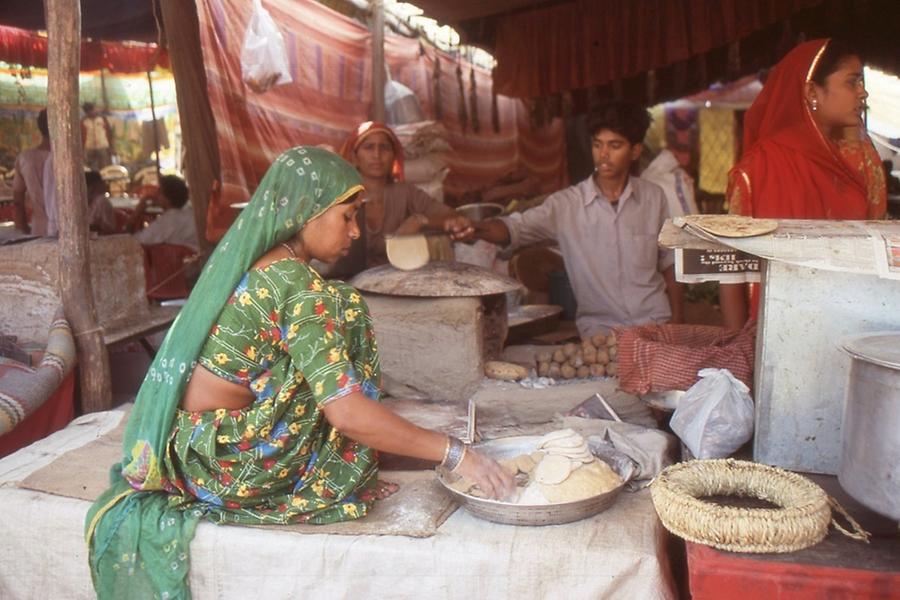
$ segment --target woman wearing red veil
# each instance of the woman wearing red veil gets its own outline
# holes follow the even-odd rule
[[[468,219],[430,196],[414,185],[404,182],[403,148],[393,131],[384,124],[370,121],[360,124],[345,142],[341,151],[342,156],[356,167],[362,177],[365,190],[364,208],[357,213],[361,234],[348,256],[335,265],[328,273],[334,277],[349,277],[366,268],[386,263],[385,235],[417,233],[425,229],[446,231],[454,238],[464,235],[471,224]]]
[[[862,62],[857,52],[845,43],[835,40],[813,40],[799,45],[786,55],[770,73],[762,91],[746,114],[744,123],[743,156],[731,172],[727,196],[731,213],[745,216],[790,219],[866,220],[883,218],[886,210],[886,185],[878,154],[866,133],[863,118],[867,93],[864,86]],[[720,285],[720,296],[726,328],[739,331],[748,318],[747,285]],[[756,297],[750,299],[750,313],[756,313]]]

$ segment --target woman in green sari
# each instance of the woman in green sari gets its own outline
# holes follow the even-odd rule
[[[216,248],[189,299],[167,335],[138,394],[126,428],[123,461],[112,468],[111,487],[92,506],[85,521],[93,581],[99,598],[187,598],[188,546],[200,518],[218,523],[271,524],[304,522],[320,524],[365,517],[378,495],[376,450],[442,462],[472,480],[494,497],[504,497],[514,488],[511,478],[493,461],[467,449],[455,438],[417,427],[378,404],[381,371],[367,307],[359,294],[345,283],[323,280],[308,264],[311,258],[330,263],[344,255],[359,232],[355,219],[362,187],[356,170],[337,155],[317,148],[297,147],[282,154],[270,168],[247,207]]]

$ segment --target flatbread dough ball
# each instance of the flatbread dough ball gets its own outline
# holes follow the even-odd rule
[[[510,475],[514,477],[518,472],[517,464],[515,458],[512,459],[502,460],[498,463],[504,471]]]
[[[550,362],[539,362],[537,366],[537,372],[538,376],[543,377],[548,377],[550,373]]]
[[[606,367],[607,375],[612,376],[618,376],[618,362],[610,362]]]
[[[536,353],[536,362],[547,362],[549,363],[552,359],[552,352],[545,350],[543,350]]]
[[[516,457],[516,465],[519,471],[526,474],[530,474],[534,469],[536,465],[535,461],[528,454],[524,454]]]
[[[561,375],[561,368],[559,364],[554,362],[550,364],[548,374],[549,378],[559,378]]]
[[[616,360],[617,359],[618,351],[618,347],[616,346],[611,346],[613,347],[609,347],[607,351],[610,359],[612,360]]]
[[[606,336],[602,332],[598,332],[593,335],[591,339],[592,344],[598,348],[603,348],[606,344]]]
[[[575,355],[578,349],[575,343],[567,343],[562,348],[563,352],[566,357],[571,357]]]
[[[539,483],[546,485],[555,485],[563,482],[569,475],[572,469],[572,463],[568,458],[561,456],[548,455],[535,467],[534,474],[534,480]]]
[[[610,362],[610,358],[608,349],[598,350],[596,361],[597,364],[605,365]]]
[[[576,372],[575,368],[568,364],[563,364],[560,369],[562,377],[566,379],[571,379],[575,377]]]
[[[597,363],[597,356],[598,352],[595,348],[591,347],[591,348],[583,350],[583,360],[586,365],[591,365]]]
[[[589,365],[583,365],[578,367],[576,371],[576,376],[579,378],[588,378],[591,374]]]
[[[617,345],[617,337],[615,333],[616,332],[610,332],[606,339],[606,344],[608,347]]]
[[[606,370],[604,364],[590,364],[591,375],[595,377],[602,377],[606,375]]]
[[[558,349],[553,352],[552,359],[555,363],[561,364],[567,361],[567,356],[562,349]]]

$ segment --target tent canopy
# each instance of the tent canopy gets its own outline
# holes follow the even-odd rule
[[[82,11],[82,36],[86,38],[110,40],[127,40],[147,42],[155,42],[157,38],[157,31],[153,14],[154,3],[150,0],[80,0]],[[43,1],[37,0],[0,0],[0,24],[28,30],[46,30],[44,15]]]

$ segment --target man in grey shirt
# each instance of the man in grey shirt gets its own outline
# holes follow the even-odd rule
[[[550,196],[539,206],[521,213],[482,222],[475,228],[477,237],[512,249],[544,241],[554,241],[559,244],[578,306],[576,324],[582,337],[617,327],[651,323],[682,322],[682,291],[675,279],[673,252],[659,248],[656,237],[669,214],[667,200],[660,186],[631,176],[631,168],[643,150],[642,142],[651,119],[644,107],[612,102],[597,112],[590,124],[591,148],[595,170],[591,177]]]

